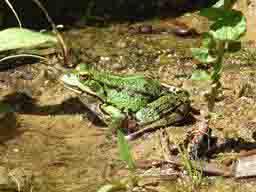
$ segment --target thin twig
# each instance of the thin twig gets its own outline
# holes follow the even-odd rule
[[[9,7],[15,16],[18,22],[20,28],[22,28],[22,24],[19,18],[19,17],[11,3],[10,4],[9,0],[5,0],[6,3]]]
[[[164,159],[165,161],[169,161],[171,156],[172,156],[171,153],[170,149],[169,146],[170,148],[170,143],[169,136],[166,130],[164,129],[160,129],[159,134],[159,138],[162,150],[162,155],[163,153]]]
[[[63,56],[64,65],[67,66],[69,62],[68,55],[68,51],[67,47],[63,38],[59,32],[55,24],[45,8],[39,0],[32,0],[42,11],[44,14],[48,22],[51,24],[53,32],[55,33],[58,40],[60,44],[62,50]]]
[[[47,60],[47,59],[43,57],[38,55],[28,54],[20,54],[16,55],[13,55],[7,56],[1,59],[0,58],[0,63],[4,62],[4,61],[17,58],[24,57],[29,57],[38,59],[43,60]]]

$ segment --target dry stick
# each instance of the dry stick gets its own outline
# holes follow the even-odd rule
[[[170,149],[170,143],[169,136],[166,130],[164,129],[160,129],[159,132],[160,130],[159,138],[161,146],[162,151],[164,158],[165,161],[169,161],[171,156],[172,156]]]
[[[141,129],[140,130],[125,136],[125,138],[127,141],[131,141],[136,139],[140,137],[144,134],[147,133],[152,132],[160,128],[160,126],[158,127],[150,126],[146,127],[148,126],[144,127],[145,128]]]
[[[47,11],[44,6],[43,6],[39,0],[32,0],[42,11],[44,14],[46,18],[51,25],[54,33],[55,33],[58,40],[60,44],[62,50],[63,56],[64,65],[67,66],[68,66],[69,60],[68,54],[68,50],[64,40],[58,30],[55,24],[49,15]]]

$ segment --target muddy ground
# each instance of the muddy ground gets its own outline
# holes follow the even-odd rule
[[[58,82],[56,73],[52,69],[56,68],[58,61],[54,55],[49,57],[49,63],[38,63],[31,65],[26,65],[0,73],[1,85],[1,99],[7,101],[12,105],[16,112],[1,117],[0,130],[0,149],[1,153],[0,166],[5,167],[10,171],[14,169],[25,169],[31,176],[28,191],[49,192],[64,192],[96,191],[99,187],[115,178],[125,166],[119,159],[116,147],[116,139],[88,111],[71,91],[66,89]],[[160,80],[165,83],[184,88],[190,91],[193,105],[197,110],[204,105],[199,95],[197,83],[191,82],[189,78],[195,66],[189,51],[189,47],[198,47],[200,38],[190,38],[178,37],[171,34],[148,34],[138,35],[130,34],[126,24],[116,24],[101,28],[88,27],[84,29],[73,29],[63,33],[70,47],[74,48],[72,59],[74,63],[83,62],[90,63],[102,70],[108,70],[122,74],[141,73]],[[210,126],[217,137],[222,138],[239,138],[250,143],[250,145],[255,145],[254,137],[256,129],[255,80],[255,41],[244,42],[242,51],[231,56],[226,56],[225,67],[222,78],[223,86],[223,98],[215,105],[216,118],[212,121]],[[201,191],[254,191],[255,180],[238,180],[218,178],[207,179],[201,187]],[[162,156],[157,147],[159,142],[154,139],[158,132],[144,136],[139,140],[131,143],[135,159],[149,159]],[[151,189],[157,191],[189,191],[191,184],[176,180],[164,184],[158,188]],[[167,128],[172,141],[182,141],[187,129],[197,126],[197,122],[183,126]],[[194,16],[190,23],[192,27],[203,31],[208,27],[198,18]],[[221,163],[224,159],[233,155],[235,151],[224,152],[216,155],[215,160]],[[154,26],[167,26],[168,21],[149,21]]]

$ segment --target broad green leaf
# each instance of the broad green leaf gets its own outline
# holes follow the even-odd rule
[[[211,63],[216,61],[216,57],[215,59],[214,57],[210,55],[209,50],[210,49],[204,48],[191,48],[191,51],[194,58],[203,63]]]
[[[200,81],[206,81],[211,80],[211,75],[207,72],[203,70],[196,70],[192,73],[191,80]]]
[[[4,103],[0,102],[0,113],[14,112],[13,111],[13,110],[9,104]]]
[[[56,45],[58,41],[56,37],[51,35],[45,34],[27,29],[21,28],[11,28],[0,31],[0,52],[14,50],[20,49],[24,49],[36,47],[47,47],[51,46]]]
[[[227,17],[223,20],[218,21],[215,23],[211,25],[210,29],[211,29],[209,33],[216,39],[223,41],[234,41],[239,39],[246,31],[246,18],[241,14],[242,15],[237,14],[236,16],[232,17]]]
[[[126,162],[129,168],[130,169],[134,169],[135,167],[135,166],[132,156],[129,145],[126,139],[125,138],[124,134],[119,130],[117,131],[118,133],[118,143],[119,153],[122,160]]]
[[[207,17],[209,20],[216,21],[223,18],[224,16],[225,18],[226,12],[228,10],[226,10],[222,8],[205,8],[201,10],[200,10],[199,14],[202,16]]]
[[[209,32],[215,39],[225,41],[231,41],[238,40],[246,31],[246,19],[240,11],[232,10],[227,10],[220,8],[205,8],[207,9],[203,9],[200,13],[201,15],[206,17],[211,20],[215,21],[210,27],[211,30]]]

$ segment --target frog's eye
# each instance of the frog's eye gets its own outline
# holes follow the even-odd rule
[[[87,80],[89,78],[89,74],[87,73],[80,73],[79,75],[79,79],[82,80]]]

